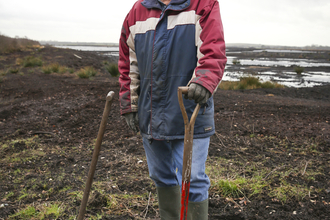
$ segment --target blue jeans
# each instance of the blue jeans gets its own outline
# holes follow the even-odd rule
[[[183,155],[184,143],[183,139],[167,141],[151,140],[143,137],[143,143],[147,159],[149,174],[151,178],[155,183],[157,187],[168,187],[180,185],[182,184],[182,171]],[[210,140],[210,136],[206,138],[193,139],[193,149],[192,164],[190,186],[189,197],[189,201],[196,202],[201,202],[208,198],[208,190],[210,186],[210,181],[208,177],[205,173],[205,164],[207,157]]]

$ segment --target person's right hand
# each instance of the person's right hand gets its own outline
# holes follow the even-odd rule
[[[132,130],[136,133],[139,132],[139,124],[138,113],[136,112],[130,112],[132,113],[128,113],[124,114],[124,116],[126,120],[127,124],[131,130]]]
[[[207,104],[206,103],[211,96],[211,93],[204,87],[200,85],[195,83],[191,83],[188,88],[188,94],[187,94],[183,97],[186,99],[193,100],[196,102],[194,103],[198,103],[201,105]]]

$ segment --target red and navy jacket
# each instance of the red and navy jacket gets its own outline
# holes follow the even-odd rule
[[[118,65],[120,73],[120,91],[119,95],[122,114],[133,112],[138,112],[141,135],[149,139],[170,140],[184,138],[184,123],[178,101],[177,90],[178,86],[186,86],[193,82],[201,85],[213,94],[216,90],[222,78],[224,72],[226,61],[224,36],[218,0],[173,0],[166,6],[159,0],[138,0],[125,18],[122,29],[120,40],[120,55]],[[208,101],[206,106],[202,107],[196,120],[194,131],[194,138],[207,137],[215,133],[214,122],[214,115],[213,96]],[[189,119],[196,105],[193,100],[184,100]]]

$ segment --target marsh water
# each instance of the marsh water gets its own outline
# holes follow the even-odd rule
[[[323,51],[301,50],[296,49],[292,50],[284,49],[266,49],[244,48],[236,48],[227,48],[226,52],[228,60],[223,79],[225,81],[238,81],[241,77],[250,76],[258,77],[262,81],[272,81],[290,87],[310,87],[328,84],[330,84],[330,51]],[[119,56],[119,47],[89,46],[55,46],[61,48],[67,48],[85,51],[95,51],[102,55],[109,56]],[[297,74],[294,68],[298,66],[303,68],[304,70],[301,74]]]

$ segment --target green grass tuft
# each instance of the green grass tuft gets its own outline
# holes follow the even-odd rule
[[[220,84],[219,88],[225,90],[238,90],[249,89],[268,88],[284,88],[284,86],[277,83],[269,82],[271,81],[264,82],[260,82],[259,78],[251,76],[247,77],[244,77],[240,78],[240,81],[230,82],[225,81]]]
[[[37,216],[37,214],[38,214],[36,210],[33,206],[30,206],[18,212],[17,213],[10,216],[9,215],[9,219],[32,219],[32,218]]]
[[[68,68],[64,66],[59,66],[58,73],[62,74],[66,72],[67,72]]]
[[[302,72],[304,72],[304,67],[296,66],[295,65],[294,70],[299,76],[300,74],[301,76]]]
[[[79,78],[90,78],[96,76],[97,72],[93,67],[89,66],[84,68],[83,68],[79,70],[76,74]]]
[[[72,74],[74,73],[74,69],[72,68],[68,68],[69,73]]]
[[[19,72],[19,68],[17,67],[10,67],[8,70],[9,73],[15,74]]]
[[[120,74],[118,69],[118,65],[113,63],[111,64],[106,64],[105,66],[106,70],[110,73],[110,75],[114,77],[118,77]]]
[[[50,63],[50,67],[52,71],[53,72],[58,73],[59,71],[60,65],[57,63],[52,63],[51,65]]]
[[[42,66],[42,61],[40,57],[28,56],[23,59],[23,63],[22,63],[24,67],[29,67]]]
[[[67,67],[59,65],[58,63],[52,63],[48,65],[42,67],[42,72],[46,74],[55,73],[61,73],[61,74],[66,72],[68,69]]]
[[[49,219],[58,219],[61,215],[64,209],[57,203],[52,204],[48,203],[46,203],[37,206],[37,210],[34,206],[29,206],[12,215],[9,216],[8,220],[15,219],[27,220],[34,219],[38,220]]]
[[[42,214],[41,220],[42,219],[44,219],[44,217],[50,216],[54,219],[58,219],[58,218],[60,215],[62,211],[62,208],[58,205],[60,204],[52,204],[49,206],[45,207],[45,209],[43,213]]]
[[[235,59],[232,61],[233,65],[239,65],[240,63],[240,61],[236,59]]]
[[[235,181],[229,180],[224,180],[222,179],[218,181],[218,187],[220,192],[222,192],[222,195],[225,197],[229,196],[232,197],[239,197],[240,192],[239,189],[239,188]]]
[[[51,74],[52,72],[52,70],[50,66],[48,64],[47,66],[43,66],[42,68],[42,72],[46,74]]]

